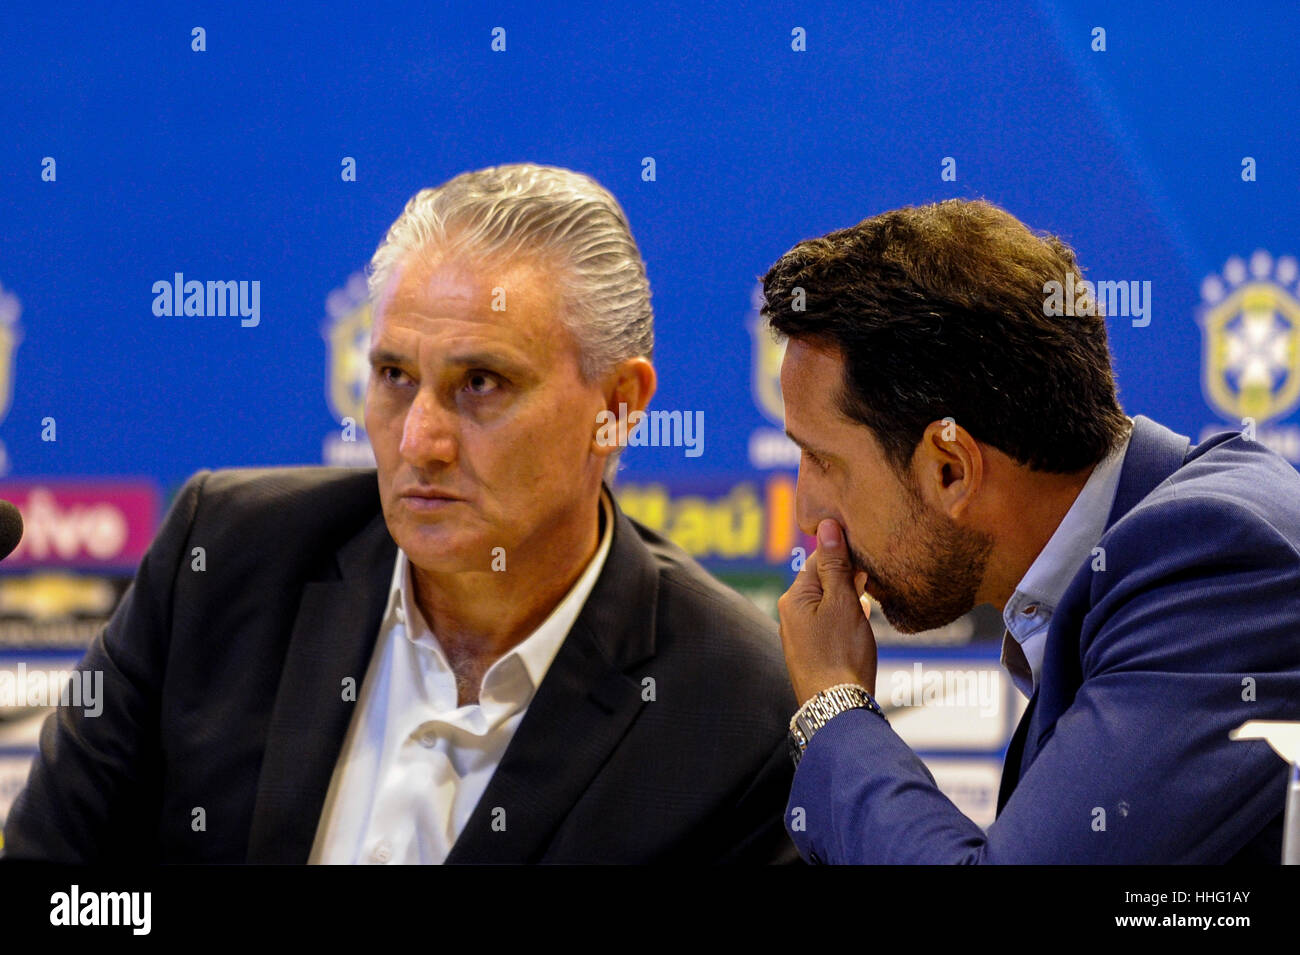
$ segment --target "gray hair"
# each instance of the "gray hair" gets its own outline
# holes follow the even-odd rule
[[[591,177],[563,168],[528,164],[508,164],[462,173],[438,187],[423,189],[410,199],[372,257],[366,273],[372,302],[385,290],[394,266],[406,255],[432,247],[502,261],[525,256],[559,264],[555,278],[562,296],[562,320],[578,342],[581,373],[588,382],[597,379],[624,358],[653,356],[653,315],[645,267],[624,212],[615,198]]]

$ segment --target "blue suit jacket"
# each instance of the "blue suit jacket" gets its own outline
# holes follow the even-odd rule
[[[1138,416],[1101,546],[1106,569],[1093,571],[1091,558],[1080,568],[1050,620],[1040,683],[1019,725],[1004,766],[998,816],[986,832],[969,820],[938,790],[924,764],[881,717],[861,708],[840,714],[815,734],[796,773],[785,821],[804,858],[829,863],[1170,863],[1279,862],[1287,767],[1263,741],[1231,742],[1228,732],[1248,719],[1300,719],[1300,475],[1281,457],[1235,431],[1219,434],[1191,450],[1189,440]]]

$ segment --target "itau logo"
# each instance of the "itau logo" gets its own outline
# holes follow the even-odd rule
[[[327,465],[369,467],[375,464],[372,448],[364,431],[364,403],[369,374],[368,353],[372,322],[372,313],[365,276],[361,271],[351,275],[345,286],[332,291],[326,298],[327,320],[322,330],[327,346],[326,398],[330,410],[339,428],[327,434],[323,442],[323,463]]]
[[[1202,304],[1197,314],[1203,335],[1202,387],[1207,403],[1233,427],[1273,448],[1294,463],[1300,463],[1300,428],[1281,422],[1300,406],[1300,268],[1293,256],[1274,257],[1259,249],[1247,261],[1235,256],[1227,260],[1221,273],[1208,276],[1201,282]],[[1221,423],[1207,426],[1201,436],[1223,429]]]

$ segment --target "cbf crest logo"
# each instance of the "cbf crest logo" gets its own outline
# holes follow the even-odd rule
[[[784,427],[784,411],[780,380],[780,372],[786,345],[784,341],[777,341],[759,314],[764,300],[762,284],[758,283],[751,294],[750,312],[747,321],[752,341],[752,363],[751,386],[755,403],[759,410],[774,424]]]
[[[369,374],[368,356],[372,317],[366,278],[362,272],[352,274],[344,287],[332,291],[326,298],[327,320],[322,330],[327,346],[326,398],[332,415],[339,425],[339,430],[326,435],[323,444],[323,460],[325,464],[347,466],[374,466],[373,452],[364,432],[364,404]]]
[[[764,299],[761,281],[753,288],[746,324],[751,334],[751,390],[756,407],[777,428],[761,427],[751,432],[748,449],[751,466],[759,469],[796,468],[799,460],[799,449],[784,433],[784,408],[780,382],[780,372],[786,346],[785,340],[777,341],[760,314]]]
[[[12,401],[14,354],[22,336],[18,320],[21,313],[21,305],[17,297],[0,286],[0,422],[7,416]],[[10,470],[10,462],[6,447],[0,442],[0,474],[7,474]]]
[[[1295,258],[1288,255],[1275,260],[1267,251],[1257,250],[1247,262],[1238,257],[1229,258],[1220,274],[1208,276],[1202,283],[1202,304],[1197,317],[1203,333],[1202,387],[1209,406],[1250,436],[1255,436],[1294,462],[1300,459],[1300,429],[1285,427],[1262,428],[1265,424],[1286,417],[1300,405],[1300,288],[1296,288],[1300,269]]]

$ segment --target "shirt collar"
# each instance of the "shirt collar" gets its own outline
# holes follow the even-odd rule
[[[611,548],[614,520],[613,505],[603,487],[600,499],[603,528],[597,550],[575,583],[543,622],[530,635],[493,663],[484,676],[484,691],[488,689],[490,678],[507,669],[522,666],[534,692],[541,682],[595,586]],[[383,626],[396,622],[403,625],[408,638],[414,642],[427,644],[442,657],[442,650],[415,603],[410,561],[404,551],[398,547]]]
[[[1129,434],[1098,463],[1052,536],[1027,571],[1003,611],[1004,622],[1013,633],[1017,631],[1016,623],[1020,615],[1033,616],[1036,610],[1051,613],[1060,601],[1074,576],[1090,557],[1095,546],[1104,534],[1132,433],[1130,428]]]

